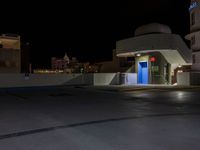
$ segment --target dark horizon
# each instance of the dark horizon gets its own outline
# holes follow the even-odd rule
[[[11,7],[9,4],[9,10],[4,6],[2,12],[6,12],[2,19],[4,22],[1,26],[0,33],[15,33],[21,35],[22,41],[30,43],[30,62],[33,64],[34,68],[41,68],[50,66],[51,57],[62,57],[66,51],[69,56],[77,57],[81,61],[89,61],[93,62],[97,61],[110,60],[112,55],[112,51],[115,47],[115,42],[118,40],[130,37],[134,35],[134,30],[139,26],[149,23],[156,22],[168,25],[172,30],[173,33],[180,34],[183,38],[189,31],[189,14],[188,9],[190,1],[188,0],[162,0],[146,1],[148,0],[132,1],[120,2],[109,3],[103,2],[76,2],[68,2],[67,4],[56,2],[48,2],[48,5],[36,2],[37,1],[26,3],[16,8],[14,4]],[[15,21],[11,20],[15,17]]]

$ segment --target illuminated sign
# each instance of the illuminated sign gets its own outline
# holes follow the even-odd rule
[[[189,9],[190,13],[194,8],[197,8],[199,6],[197,2],[195,1],[193,1],[190,6]]]
[[[151,57],[150,60],[151,62],[155,62],[156,60],[156,58],[155,57]]]

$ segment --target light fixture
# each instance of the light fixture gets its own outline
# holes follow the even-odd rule
[[[183,66],[179,65],[178,68],[181,68]]]
[[[182,70],[178,70],[178,73],[182,73],[184,71]]]
[[[139,53],[137,53],[136,56],[139,57],[142,55]]]

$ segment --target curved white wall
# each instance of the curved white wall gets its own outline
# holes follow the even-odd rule
[[[180,63],[183,59],[185,64],[193,62],[191,60],[191,51],[187,46],[179,35],[173,34],[149,34],[147,35],[139,36],[131,38],[118,41],[117,40],[116,46],[117,56],[122,55],[128,53],[146,52],[147,53],[149,52],[160,51],[161,53],[167,50],[173,52],[171,56],[173,56],[173,53],[178,53],[176,54],[180,57],[177,57],[177,61],[180,60]]]

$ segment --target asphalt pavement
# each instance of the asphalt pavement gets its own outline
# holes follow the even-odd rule
[[[8,89],[0,89],[0,150],[92,150],[193,150],[200,149],[200,95],[200,88],[154,88],[150,87],[146,88],[105,87],[63,86],[57,87],[12,88]]]

